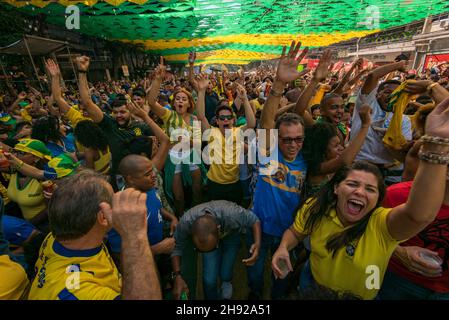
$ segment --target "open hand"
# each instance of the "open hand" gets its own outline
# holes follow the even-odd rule
[[[204,91],[208,88],[210,81],[205,74],[200,74],[196,76],[196,77],[192,82],[192,84],[197,91]]]
[[[143,120],[145,119],[145,118],[148,114],[145,110],[139,107],[131,100],[129,100],[127,104],[127,109],[135,116]]]
[[[332,53],[330,49],[326,49],[323,54],[316,69],[314,73],[314,78],[319,82],[323,80],[327,77],[331,63]]]
[[[285,55],[286,50],[286,46],[283,47],[283,49],[278,66],[276,74],[276,79],[282,82],[288,82],[293,81],[299,78],[303,75],[309,71],[305,70],[299,72],[296,70],[300,62],[308,52],[308,47],[304,48],[300,55],[298,57],[298,53],[301,46],[301,42],[295,43],[295,41],[292,41],[289,51],[287,55]]]
[[[48,71],[52,77],[57,77],[60,75],[60,71],[59,67],[52,59],[48,59],[45,65]]]

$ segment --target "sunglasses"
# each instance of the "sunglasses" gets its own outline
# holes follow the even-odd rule
[[[304,142],[304,136],[300,136],[295,138],[285,137],[279,137],[279,140],[283,142],[281,143],[287,144],[291,144],[293,143],[300,144]]]
[[[222,121],[227,120],[231,120],[233,119],[233,115],[220,115],[219,114],[218,119]]]

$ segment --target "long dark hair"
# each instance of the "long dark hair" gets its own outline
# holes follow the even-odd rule
[[[52,115],[48,115],[50,116],[45,116],[38,119],[34,124],[32,130],[31,138],[39,140],[46,144],[51,141],[51,142],[55,142],[62,141],[63,136],[60,132],[60,126],[59,119]]]
[[[314,229],[320,222],[322,218],[328,215],[330,210],[337,205],[337,197],[334,192],[334,187],[347,178],[350,172],[355,171],[362,171],[371,173],[377,178],[379,195],[375,208],[359,221],[346,230],[330,237],[326,245],[326,249],[331,252],[334,257],[338,249],[345,247],[355,240],[360,238],[365,231],[372,213],[379,207],[383,200],[386,188],[384,182],[382,174],[376,166],[364,161],[358,161],[349,166],[345,166],[338,170],[330,181],[322,188],[313,201],[307,214],[305,226],[305,230],[307,234],[311,234]]]
[[[317,175],[319,174],[321,164],[326,160],[326,155],[328,146],[330,141],[333,137],[338,136],[336,127],[329,123],[324,122],[322,123],[317,123],[309,127],[306,127],[304,145],[302,151],[303,156],[306,161],[308,165],[308,174]]]
[[[83,120],[78,123],[74,130],[74,135],[78,142],[85,147],[90,148],[97,150],[105,151],[109,145],[105,134],[99,126],[92,121],[88,120]]]

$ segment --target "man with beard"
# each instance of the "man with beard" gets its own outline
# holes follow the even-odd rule
[[[125,146],[134,136],[139,136],[143,134],[148,135],[153,135],[151,131],[148,127],[143,127],[141,123],[137,123],[131,119],[131,114],[128,109],[127,104],[132,102],[126,99],[125,95],[119,94],[112,104],[112,117],[103,113],[99,107],[93,102],[89,93],[87,79],[87,73],[90,61],[88,57],[84,56],[77,58],[76,62],[79,73],[79,89],[82,102],[91,119],[103,130],[106,135],[111,150],[112,158],[112,165],[111,172],[113,176],[118,172],[118,166],[121,160],[128,153]],[[112,183],[115,182],[113,178]]]

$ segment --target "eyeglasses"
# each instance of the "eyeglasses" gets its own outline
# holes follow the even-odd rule
[[[282,143],[287,144],[292,144],[293,142],[297,144],[300,144],[304,142],[304,136],[300,136],[295,138],[285,137],[279,137],[279,139]]]
[[[233,119],[233,115],[220,115],[219,114],[218,119],[222,121],[227,120],[231,120]]]

